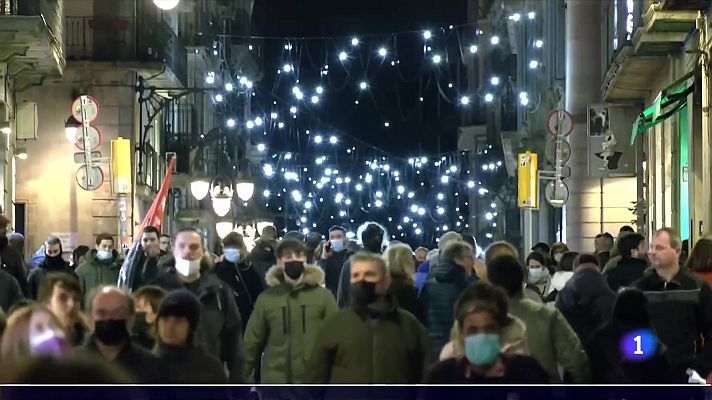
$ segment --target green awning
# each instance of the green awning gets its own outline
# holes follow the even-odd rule
[[[650,128],[662,122],[687,104],[687,96],[694,91],[694,79],[695,71],[693,70],[664,89],[658,95],[652,105],[647,108],[636,118],[631,135],[631,145],[635,143],[636,138]]]

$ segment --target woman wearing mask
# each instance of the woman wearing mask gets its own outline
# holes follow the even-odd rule
[[[32,304],[15,310],[8,318],[0,346],[0,362],[16,362],[34,356],[42,356],[61,357],[70,354],[71,346],[66,333],[58,319],[44,306],[37,304]]]
[[[497,316],[501,314],[491,302],[473,301],[465,301],[458,304],[455,311],[458,325],[460,329],[460,342],[464,349],[464,356],[447,359],[436,364],[429,373],[425,383],[430,384],[543,384],[548,383],[549,379],[548,375],[535,359],[529,356],[519,355],[508,355],[502,354],[502,343],[503,321]],[[478,282],[473,289],[491,291],[501,298],[499,302],[506,301],[506,294],[501,290],[486,282]]]
[[[548,269],[546,267],[544,258],[539,252],[531,252],[527,257],[526,261],[527,267],[527,288],[533,290],[542,298],[548,293],[551,280],[551,276]]]
[[[570,250],[569,249],[566,244],[562,243],[555,243],[550,250],[550,257],[552,264],[547,266],[550,270],[550,274],[554,274],[557,269],[558,264],[559,264],[564,253]]]
[[[415,261],[412,250],[407,244],[397,243],[389,246],[383,256],[392,279],[392,282],[389,290],[396,299],[399,307],[411,313],[423,324],[425,319],[425,314],[423,306],[418,297],[418,293],[414,283],[415,267]]]
[[[197,329],[201,311],[201,305],[195,296],[187,290],[179,289],[168,294],[161,302],[158,309],[156,324],[157,330],[157,345],[153,352],[164,362],[167,369],[168,383],[175,384],[219,384],[228,383],[225,371],[220,360],[206,352],[201,346],[196,346],[193,340]]]
[[[258,296],[262,292],[263,288],[262,279],[253,267],[243,238],[239,233],[231,232],[223,239],[224,256],[222,260],[215,265],[215,272],[217,276],[231,287],[242,318],[242,330],[244,332]]]

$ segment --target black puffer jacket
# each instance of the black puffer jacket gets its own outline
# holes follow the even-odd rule
[[[434,354],[440,354],[442,348],[450,339],[450,333],[454,322],[453,305],[461,293],[468,285],[468,280],[464,269],[457,265],[444,263],[439,261],[431,265],[428,278],[421,294],[421,299],[426,311],[426,315],[428,332],[434,348]]]
[[[49,257],[45,256],[44,260],[36,268],[31,271],[28,277],[28,288],[29,294],[32,299],[37,300],[39,288],[45,276],[51,273],[64,273],[70,275],[79,280],[78,276],[70,267],[68,262],[62,260],[53,262]]]
[[[7,314],[13,305],[20,300],[24,298],[22,291],[18,282],[11,274],[1,269],[0,270],[0,308]]]
[[[333,253],[328,259],[320,259],[318,262],[318,266],[325,272],[325,285],[327,289],[331,291],[335,299],[337,299],[339,283],[343,267],[346,260],[350,257],[350,253],[346,250],[337,253]]]
[[[196,344],[203,346],[208,352],[226,364],[230,374],[230,381],[238,383],[243,381],[242,370],[244,356],[242,346],[243,342],[241,316],[230,287],[207,268],[203,268],[201,276],[197,281],[190,284],[185,284],[179,279],[174,265],[175,261],[171,260],[172,265],[168,264],[167,269],[154,283],[168,291],[183,288],[190,290],[199,300],[201,304],[201,316],[195,339]]]
[[[659,338],[668,348],[668,358],[674,374],[684,374],[686,368],[693,368],[703,376],[707,376],[712,368],[712,314],[712,291],[706,282],[681,269],[670,282],[666,282],[654,270],[632,285],[643,291],[648,301],[648,307],[652,326]]]
[[[248,260],[243,260],[237,264],[224,260],[215,265],[215,274],[224,282],[228,284],[231,289],[241,315],[242,325],[242,330],[244,333],[249,318],[252,313],[257,298],[264,288],[263,281],[260,276]]]
[[[221,361],[217,358],[209,354],[201,347],[188,347],[182,348],[160,345],[156,347],[153,353],[165,364],[168,383],[173,384],[223,384],[227,383],[227,378],[223,367]]]
[[[637,280],[643,277],[644,271],[649,267],[646,261],[642,259],[628,257],[622,259],[618,262],[617,266],[606,273],[606,277],[610,288],[616,293],[621,287],[627,287]]]
[[[388,291],[394,296],[398,306],[414,315],[422,324],[425,324],[425,313],[423,305],[418,296],[418,292],[414,285],[403,279],[398,279],[394,278]]]
[[[7,237],[0,237],[0,268],[14,276],[21,288],[23,294],[26,298],[30,295],[27,282],[27,271],[22,257],[16,250],[9,246]]]
[[[596,267],[584,267],[577,270],[557,296],[555,305],[560,310],[579,337],[582,343],[586,343],[597,330],[610,320],[615,301],[616,295],[608,286],[604,278]]]

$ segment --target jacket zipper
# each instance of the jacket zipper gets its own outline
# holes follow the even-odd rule
[[[292,366],[292,334],[287,336],[288,349],[287,362],[287,383],[289,384],[293,383]],[[287,317],[287,321],[289,324],[289,332],[291,333],[291,310],[289,297],[287,297],[287,305],[286,309]]]
[[[306,334],[306,305],[302,305],[302,317],[303,333]]]
[[[283,332],[286,336],[287,332],[287,322],[286,311],[286,307],[284,307],[282,308],[283,324]]]
[[[250,292],[242,277],[238,266],[236,266],[236,278],[243,288],[251,305],[253,304],[253,300],[251,296]]]

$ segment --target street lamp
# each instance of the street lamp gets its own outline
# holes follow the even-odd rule
[[[168,11],[173,9],[178,5],[180,0],[153,0],[153,3],[159,8],[163,10]]]
[[[232,230],[233,232],[233,223],[230,221],[218,221],[215,226],[217,235],[222,239],[224,239]]]
[[[235,184],[235,191],[237,195],[242,201],[246,202],[250,200],[254,193],[255,184],[251,181],[247,180],[238,179]]]
[[[220,176],[215,178],[211,184],[211,188],[210,191],[213,208],[216,214],[221,217],[225,216],[230,212],[233,196],[233,191],[232,184],[229,179],[223,176]]]
[[[207,196],[210,190],[210,183],[207,179],[199,178],[193,181],[192,181],[190,185],[191,193],[196,200],[201,200]]]
[[[70,115],[65,123],[65,132],[66,136],[70,143],[76,143],[79,128],[83,125],[77,121],[74,117]]]

